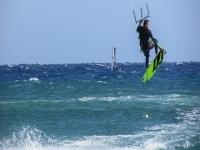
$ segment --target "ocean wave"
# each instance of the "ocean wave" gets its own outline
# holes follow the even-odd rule
[[[104,63],[98,63],[95,65],[99,66],[103,66],[103,67],[108,65]]]
[[[48,137],[45,133],[38,129],[29,125],[24,125],[20,127],[16,126],[13,126],[13,131],[11,135],[7,135],[7,137],[4,137],[0,142],[0,148],[3,150],[31,150],[42,149],[46,146],[44,145],[49,145],[53,142],[52,141],[51,137]]]
[[[106,84],[108,82],[98,81],[97,80],[98,83],[102,83]]]
[[[171,63],[163,62],[152,79],[147,84],[141,83],[141,78],[145,70],[145,63],[119,63],[120,71],[115,72],[111,72],[110,68],[110,64],[93,63],[89,64],[80,64],[56,65],[31,65],[23,64],[10,66],[0,66],[2,72],[0,80],[0,106],[1,110],[0,137],[0,149],[7,150],[62,150],[67,149],[72,150],[92,150],[109,149],[125,150],[134,149],[138,150],[147,149],[185,149],[200,148],[200,134],[199,85],[200,62],[183,62],[180,64],[176,62]],[[31,122],[29,125],[23,125],[22,121]]]
[[[92,135],[94,136],[85,136],[74,139],[70,139],[67,137],[62,137],[48,136],[42,131],[36,128],[29,125],[24,126],[20,127],[15,127],[15,131],[11,135],[4,139],[0,142],[0,146],[2,150],[39,150],[62,150],[66,149],[71,150],[103,150],[101,149],[112,150],[147,150],[162,149],[164,150],[181,148],[179,149],[186,149],[191,148],[195,146],[198,147],[200,146],[200,142],[195,143],[195,144],[190,141],[194,138],[198,138],[200,136],[200,132],[199,122],[195,121],[194,117],[199,117],[200,112],[200,108],[196,108],[191,111],[184,114],[180,113],[179,116],[184,120],[180,123],[174,124],[164,124],[156,125],[152,127],[145,127],[145,131],[133,133],[126,135],[112,135],[108,136],[104,135],[100,136]]]
[[[12,126],[12,133],[3,137],[0,142],[0,149],[5,150],[56,150],[62,150],[66,149],[73,150],[100,150],[104,149],[109,150],[147,150],[161,149],[165,150],[172,149],[191,149],[196,146],[197,150],[200,146],[200,139],[199,141],[200,133],[200,125],[199,127],[200,119],[200,108],[196,107],[192,109],[187,111],[181,108],[177,109],[177,114],[176,118],[180,122],[173,123],[157,124],[153,126],[146,125],[142,131],[130,131],[129,130],[130,134],[106,135],[95,135],[78,137],[74,138],[70,138],[67,136],[59,136],[59,134],[55,135],[48,134],[43,131],[32,125],[27,125],[17,126],[19,125]],[[193,139],[197,139],[194,144]],[[151,115],[150,118],[146,118],[146,120],[151,119]],[[96,99],[95,98],[90,99]]]
[[[35,82],[40,83],[40,80],[37,78],[30,78],[29,81],[31,81]]]

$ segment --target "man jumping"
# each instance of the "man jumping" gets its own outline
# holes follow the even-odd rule
[[[139,35],[141,50],[144,54],[146,58],[146,68],[147,70],[149,63],[150,51],[154,46],[155,48],[155,52],[157,56],[158,53],[158,49],[159,47],[160,51],[163,51],[164,50],[159,44],[157,40],[157,39],[154,38],[150,29],[149,28],[150,24],[149,20],[144,20],[144,23],[143,20],[144,19],[141,19],[139,24],[136,31],[138,31],[136,32],[140,34]],[[141,26],[141,23],[143,22],[143,26]]]

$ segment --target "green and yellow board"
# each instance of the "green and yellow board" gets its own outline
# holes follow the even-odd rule
[[[148,82],[155,73],[159,67],[163,60],[165,53],[166,55],[166,50],[163,50],[162,52],[161,50],[152,62],[146,71],[142,78],[142,82]]]

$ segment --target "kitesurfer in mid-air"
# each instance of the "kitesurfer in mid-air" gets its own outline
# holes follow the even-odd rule
[[[155,48],[155,52],[157,56],[158,53],[158,49],[159,47],[160,51],[163,51],[164,50],[159,44],[157,40],[157,39],[154,38],[150,29],[149,28],[150,24],[149,20],[144,20],[144,23],[143,20],[144,19],[141,19],[136,31],[139,33],[139,38],[140,42],[141,50],[144,54],[146,58],[146,68],[147,70],[149,63],[150,51],[154,46]],[[143,26],[141,26],[142,22],[143,22]]]

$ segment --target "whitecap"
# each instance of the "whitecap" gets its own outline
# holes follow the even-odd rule
[[[83,97],[78,99],[80,101],[89,101],[97,99],[97,97]]]
[[[35,82],[40,83],[40,80],[37,78],[30,78],[29,81],[31,81]]]
[[[37,78],[31,78],[28,80],[33,81],[39,81],[39,79]]]
[[[122,76],[117,76],[117,78],[122,78]]]
[[[105,64],[95,64],[98,66],[108,66]]]
[[[85,69],[90,70],[91,70],[93,69],[87,68]]]
[[[14,66],[9,64],[8,67],[12,67]]]
[[[32,127],[29,125],[25,125],[20,127],[15,126],[13,127],[15,131],[9,136],[11,137],[4,138],[1,142],[3,145],[3,150],[27,150],[40,149],[42,150],[44,148],[43,145],[46,142],[50,143],[49,144],[53,143],[53,142],[52,138],[47,136],[44,132],[36,128]]]
[[[176,94],[172,94],[168,96],[172,97],[180,97],[182,95]]]
[[[108,82],[98,81],[100,83],[105,83],[106,84]]]
[[[177,65],[182,65],[184,63],[180,62],[176,62]]]

